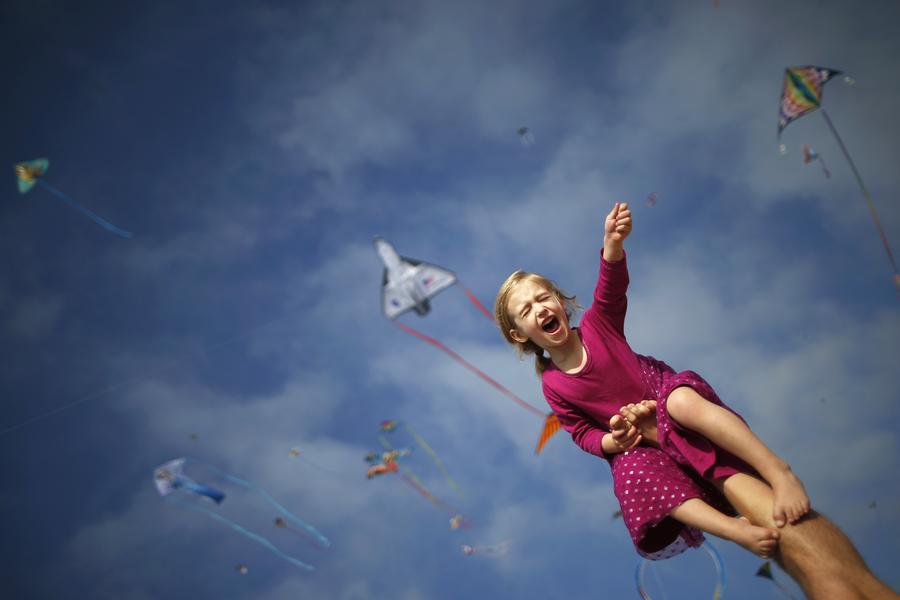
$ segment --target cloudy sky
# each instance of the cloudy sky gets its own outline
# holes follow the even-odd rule
[[[9,0],[0,6],[0,47],[7,58],[0,153],[10,169],[0,209],[1,464],[0,503],[0,589],[10,598],[311,598],[360,599],[635,597],[634,572],[639,560],[615,511],[608,467],[559,434],[534,457],[540,421],[442,353],[392,326],[379,312],[381,266],[371,239],[382,234],[403,254],[456,271],[461,283],[434,298],[432,314],[399,319],[440,340],[543,411],[539,381],[465,296],[463,286],[489,305],[504,277],[517,268],[542,272],[585,301],[595,284],[603,218],[616,200],[632,203],[635,230],[626,243],[632,282],[626,332],[635,350],[700,373],[803,478],[815,506],[846,530],[875,572],[900,589],[900,498],[897,387],[900,317],[890,262],[845,158],[820,113],[788,126],[781,156],[774,136],[784,67],[811,64],[844,70],[856,83],[835,79],[826,86],[824,104],[865,179],[890,242],[900,251],[899,7],[889,2],[692,0],[661,2],[356,0],[324,2],[71,3]],[[179,456],[192,456],[260,486],[332,540],[327,551],[272,526],[272,508],[248,490],[230,487],[221,513],[317,568],[305,573],[222,523],[159,498],[152,483],[153,467]],[[466,514],[473,528],[451,532],[446,515],[397,478],[365,479],[363,454],[378,447],[377,424],[387,418],[406,421],[431,444],[466,495],[458,497],[422,451],[409,461],[431,491]],[[713,589],[713,565],[701,551],[654,566],[655,598],[703,598]],[[46,180],[121,228],[135,232],[131,241],[114,236],[38,187],[23,197],[16,190],[12,164],[41,156],[51,159]],[[753,576],[761,560],[724,541],[711,539],[725,559],[729,598],[778,597],[772,583]],[[462,554],[459,545],[488,546],[508,541],[506,555]],[[832,174],[801,161],[803,143],[818,149]],[[516,132],[525,125],[534,142],[523,146]]]

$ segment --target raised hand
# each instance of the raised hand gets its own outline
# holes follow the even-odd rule
[[[616,202],[611,212],[606,216],[604,231],[605,241],[620,243],[629,235],[632,229],[632,221],[631,214],[627,203],[622,203]]]

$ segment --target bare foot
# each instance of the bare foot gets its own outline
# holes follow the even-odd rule
[[[781,527],[788,523],[793,524],[799,521],[809,510],[810,505],[808,496],[800,479],[795,476],[788,465],[782,471],[769,482],[772,486],[774,494],[773,519],[776,526]]]
[[[751,523],[744,517],[739,517],[734,519],[735,523],[730,539],[744,547],[751,552],[763,558],[772,558],[778,543],[779,534],[777,530],[769,528],[757,526]]]

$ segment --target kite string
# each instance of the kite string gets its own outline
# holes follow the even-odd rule
[[[249,482],[229,474],[206,462],[190,458],[185,458],[186,462],[202,465],[227,480],[238,485],[257,492],[273,506],[293,523],[307,531],[317,539],[323,546],[328,547],[331,545],[330,540],[314,527],[293,514],[276,500],[262,488]]]
[[[439,341],[404,324],[398,321],[392,321],[396,326],[407,333],[428,343],[445,352],[452,358],[470,370],[493,386],[518,404],[531,412],[544,419],[545,415],[539,410],[526,402],[482,371],[464,359],[458,354]]]
[[[240,525],[213,511],[205,507],[194,505],[183,501],[171,495],[167,500],[181,505],[192,510],[206,513],[211,517],[229,526],[240,533],[264,546],[277,555],[289,562],[308,571],[315,570],[313,566],[284,553],[268,540],[260,535],[250,531]]]
[[[822,108],[821,112],[828,126],[838,143],[843,153],[849,164],[859,186],[862,192],[867,205],[893,268],[895,279],[900,275],[896,262],[879,218],[869,193],[847,149],[824,108]]]
[[[244,332],[227,339],[201,347],[197,351],[189,352],[184,356],[171,359],[161,366],[150,371],[150,375],[142,375],[130,378],[108,386],[103,390],[90,393],[80,398],[44,412],[29,418],[17,424],[9,426],[4,429],[0,430],[0,437],[38,421],[43,420],[68,409],[94,399],[108,395],[114,391],[130,386],[131,384],[149,381],[151,376],[159,375],[170,370],[183,365],[192,355],[199,356],[200,351],[207,352],[238,342],[264,328],[285,320],[289,316],[279,316],[255,326]]]
[[[411,468],[398,462],[398,464],[402,472],[397,472],[401,479],[437,507],[442,509],[451,516],[455,516],[461,513],[441,500],[427,489],[423,482],[419,478]],[[379,435],[378,438],[383,447],[389,450],[393,449],[392,445],[383,435]],[[469,528],[468,522],[464,517],[463,522],[463,528]]]
[[[469,289],[464,286],[460,284],[464,292],[472,303],[489,319],[493,322],[495,322],[494,316],[488,310]]]
[[[432,460],[444,476],[447,481],[460,497],[464,499],[465,495],[446,469],[442,461],[424,439],[420,436],[410,427],[404,422],[403,427],[415,440],[420,447],[432,458]]]
[[[77,203],[59,190],[45,181],[41,178],[37,178],[36,182],[42,186],[58,198],[81,212],[99,225],[112,232],[124,238],[129,239],[133,237],[133,233],[121,229],[106,221],[91,211]]]

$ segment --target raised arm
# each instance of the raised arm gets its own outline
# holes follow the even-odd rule
[[[627,291],[629,279],[623,244],[625,238],[630,234],[632,227],[631,213],[626,203],[616,203],[612,210],[606,217],[604,228],[604,240],[600,263],[600,269],[597,286],[594,291],[594,303],[585,314],[585,319],[607,320],[619,334],[624,338],[624,321],[627,308]]]
[[[624,256],[624,252],[623,243],[630,233],[632,229],[632,223],[631,214],[627,204],[617,202],[606,218],[604,228],[604,257],[607,262],[614,263],[620,261]]]

